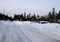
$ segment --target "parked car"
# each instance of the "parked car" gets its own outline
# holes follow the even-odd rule
[[[48,21],[40,21],[41,25],[42,24],[50,23]]]

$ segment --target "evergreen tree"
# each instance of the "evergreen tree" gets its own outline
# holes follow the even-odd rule
[[[30,20],[31,22],[31,14],[30,12],[27,16],[29,22]]]
[[[59,9],[58,15],[55,17],[58,19],[60,19],[60,11]]]
[[[51,18],[51,13],[50,11],[48,15],[49,19]]]
[[[41,16],[37,15],[36,20],[39,21],[40,21],[40,17]]]
[[[34,22],[36,20],[36,16],[34,12],[33,18]]]
[[[26,18],[26,12],[24,12],[24,18]]]
[[[56,18],[55,17],[56,11],[55,13],[55,8],[53,8],[52,15],[52,19]]]

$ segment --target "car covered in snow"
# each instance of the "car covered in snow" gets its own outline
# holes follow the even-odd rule
[[[41,21],[38,23],[45,24],[50,23],[47,21]]]

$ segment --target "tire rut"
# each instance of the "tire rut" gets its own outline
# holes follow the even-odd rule
[[[27,41],[28,42],[32,42],[25,34],[20,28],[20,27],[15,24],[14,24],[16,28],[15,30],[17,35],[18,36],[19,35],[19,37],[18,38],[20,39],[22,38],[19,38],[21,36],[19,34],[16,30],[18,30],[24,37]]]
[[[8,25],[4,32],[2,38],[1,36],[1,41],[0,42],[6,42],[6,39],[7,35],[6,35],[8,31]]]

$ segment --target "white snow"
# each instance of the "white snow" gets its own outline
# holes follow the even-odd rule
[[[47,24],[43,24],[35,23],[27,21],[23,22],[24,21],[12,21],[14,22],[8,21],[0,21],[0,42],[60,42],[60,24],[54,23]]]

